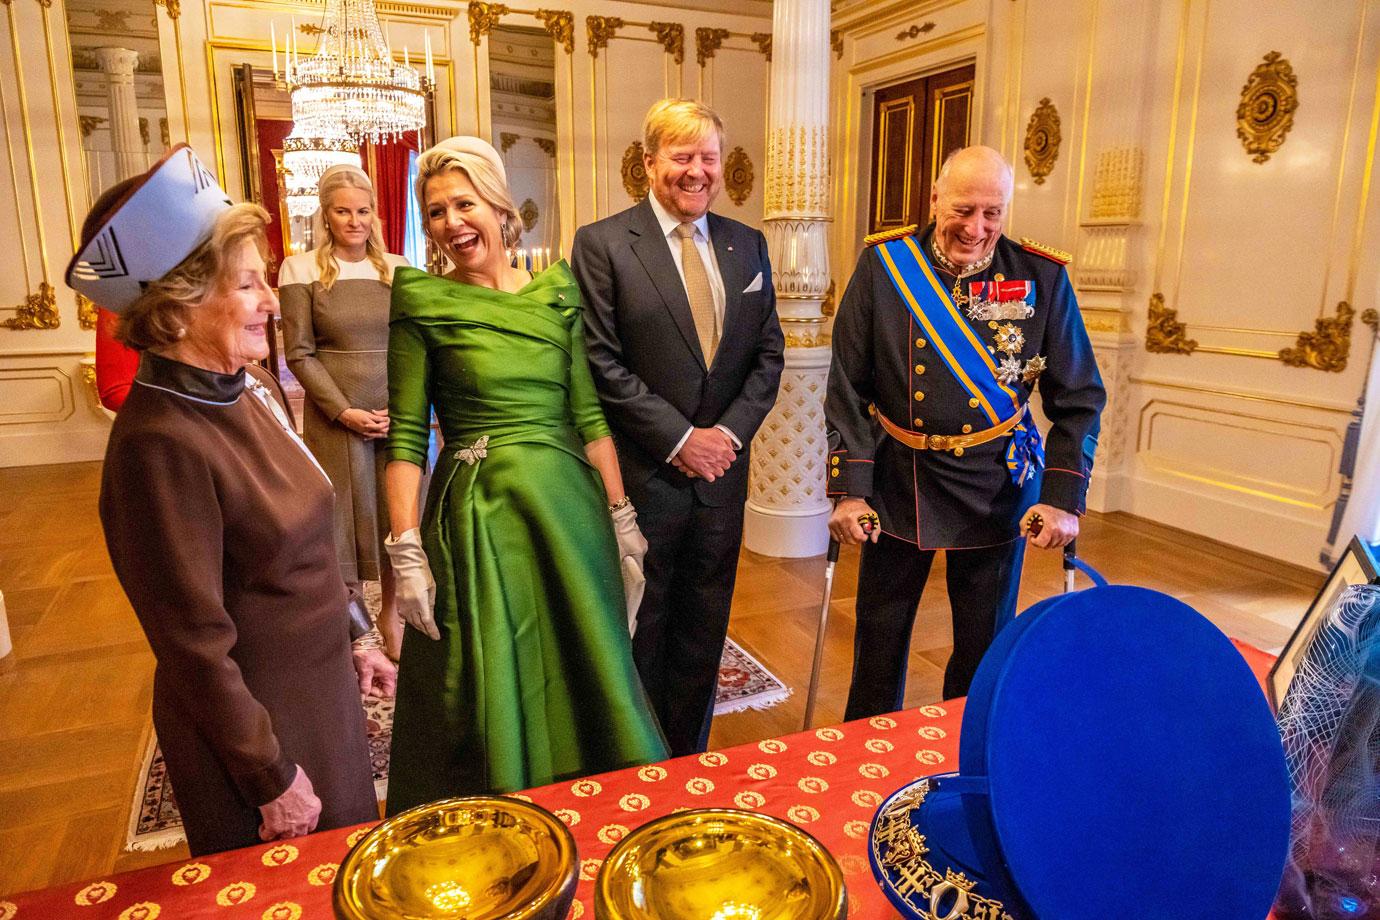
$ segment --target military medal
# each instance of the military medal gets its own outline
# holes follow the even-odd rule
[[[997,366],[997,376],[1002,384],[1010,386],[1022,379],[1022,365],[1019,357],[1012,355],[1003,358]]]
[[[983,258],[969,266],[961,268],[944,256],[932,238],[930,246],[930,251],[941,270],[954,276],[955,280],[950,293],[953,303],[957,306],[961,307],[969,303],[969,298],[962,290],[962,280],[985,270],[990,265],[995,253],[995,247]]]
[[[1006,354],[1014,356],[1019,354],[1025,343],[1025,339],[1021,330],[1013,323],[1008,322],[997,327],[995,336],[997,350]]]
[[[1044,356],[1036,355],[1027,361],[1021,375],[1021,379],[1028,384],[1033,384],[1047,366],[1047,362]]]
[[[1027,319],[1034,314],[1034,281],[1012,281],[1000,279],[987,282],[969,282],[969,290],[967,316],[975,321],[1022,320]]]

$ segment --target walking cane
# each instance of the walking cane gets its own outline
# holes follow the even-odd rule
[[[1076,540],[1072,540],[1063,549],[1064,593],[1072,593],[1075,589],[1075,577],[1077,569],[1076,548]]]
[[[836,539],[830,538],[825,575],[823,599],[817,630],[816,643],[802,730],[809,728],[813,718],[824,651],[824,643],[829,613],[835,569],[840,551],[840,544]]]

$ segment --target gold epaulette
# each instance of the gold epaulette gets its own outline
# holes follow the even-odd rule
[[[864,240],[864,246],[871,246],[897,239],[914,234],[919,228],[919,224],[913,224],[902,227],[880,231],[866,236]]]
[[[1040,243],[1028,237],[1022,237],[1019,244],[1028,251],[1045,257],[1057,262],[1062,265],[1067,265],[1072,259],[1072,253]]]

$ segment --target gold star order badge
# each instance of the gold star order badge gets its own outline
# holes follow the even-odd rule
[[[1023,381],[1028,384],[1033,384],[1039,376],[1047,367],[1047,362],[1044,356],[1036,355],[1026,362],[1022,375]]]
[[[995,336],[997,348],[1001,352],[1011,355],[1019,354],[1025,342],[1024,336],[1020,329],[1013,323],[1009,322],[998,326]]]

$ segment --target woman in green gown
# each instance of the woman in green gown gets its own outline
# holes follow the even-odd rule
[[[623,577],[638,575],[646,548],[623,490],[615,452],[585,357],[579,288],[563,260],[534,277],[512,264],[508,253],[521,227],[496,150],[478,138],[451,138],[420,157],[416,191],[427,233],[456,267],[444,277],[402,267],[394,274],[389,343],[389,462],[385,474],[391,532],[385,543],[397,577],[399,611],[408,622],[400,663],[387,804],[389,814],[446,796],[510,791],[665,758],[668,751],[633,664]],[[417,497],[433,407],[445,443],[420,516]]]

